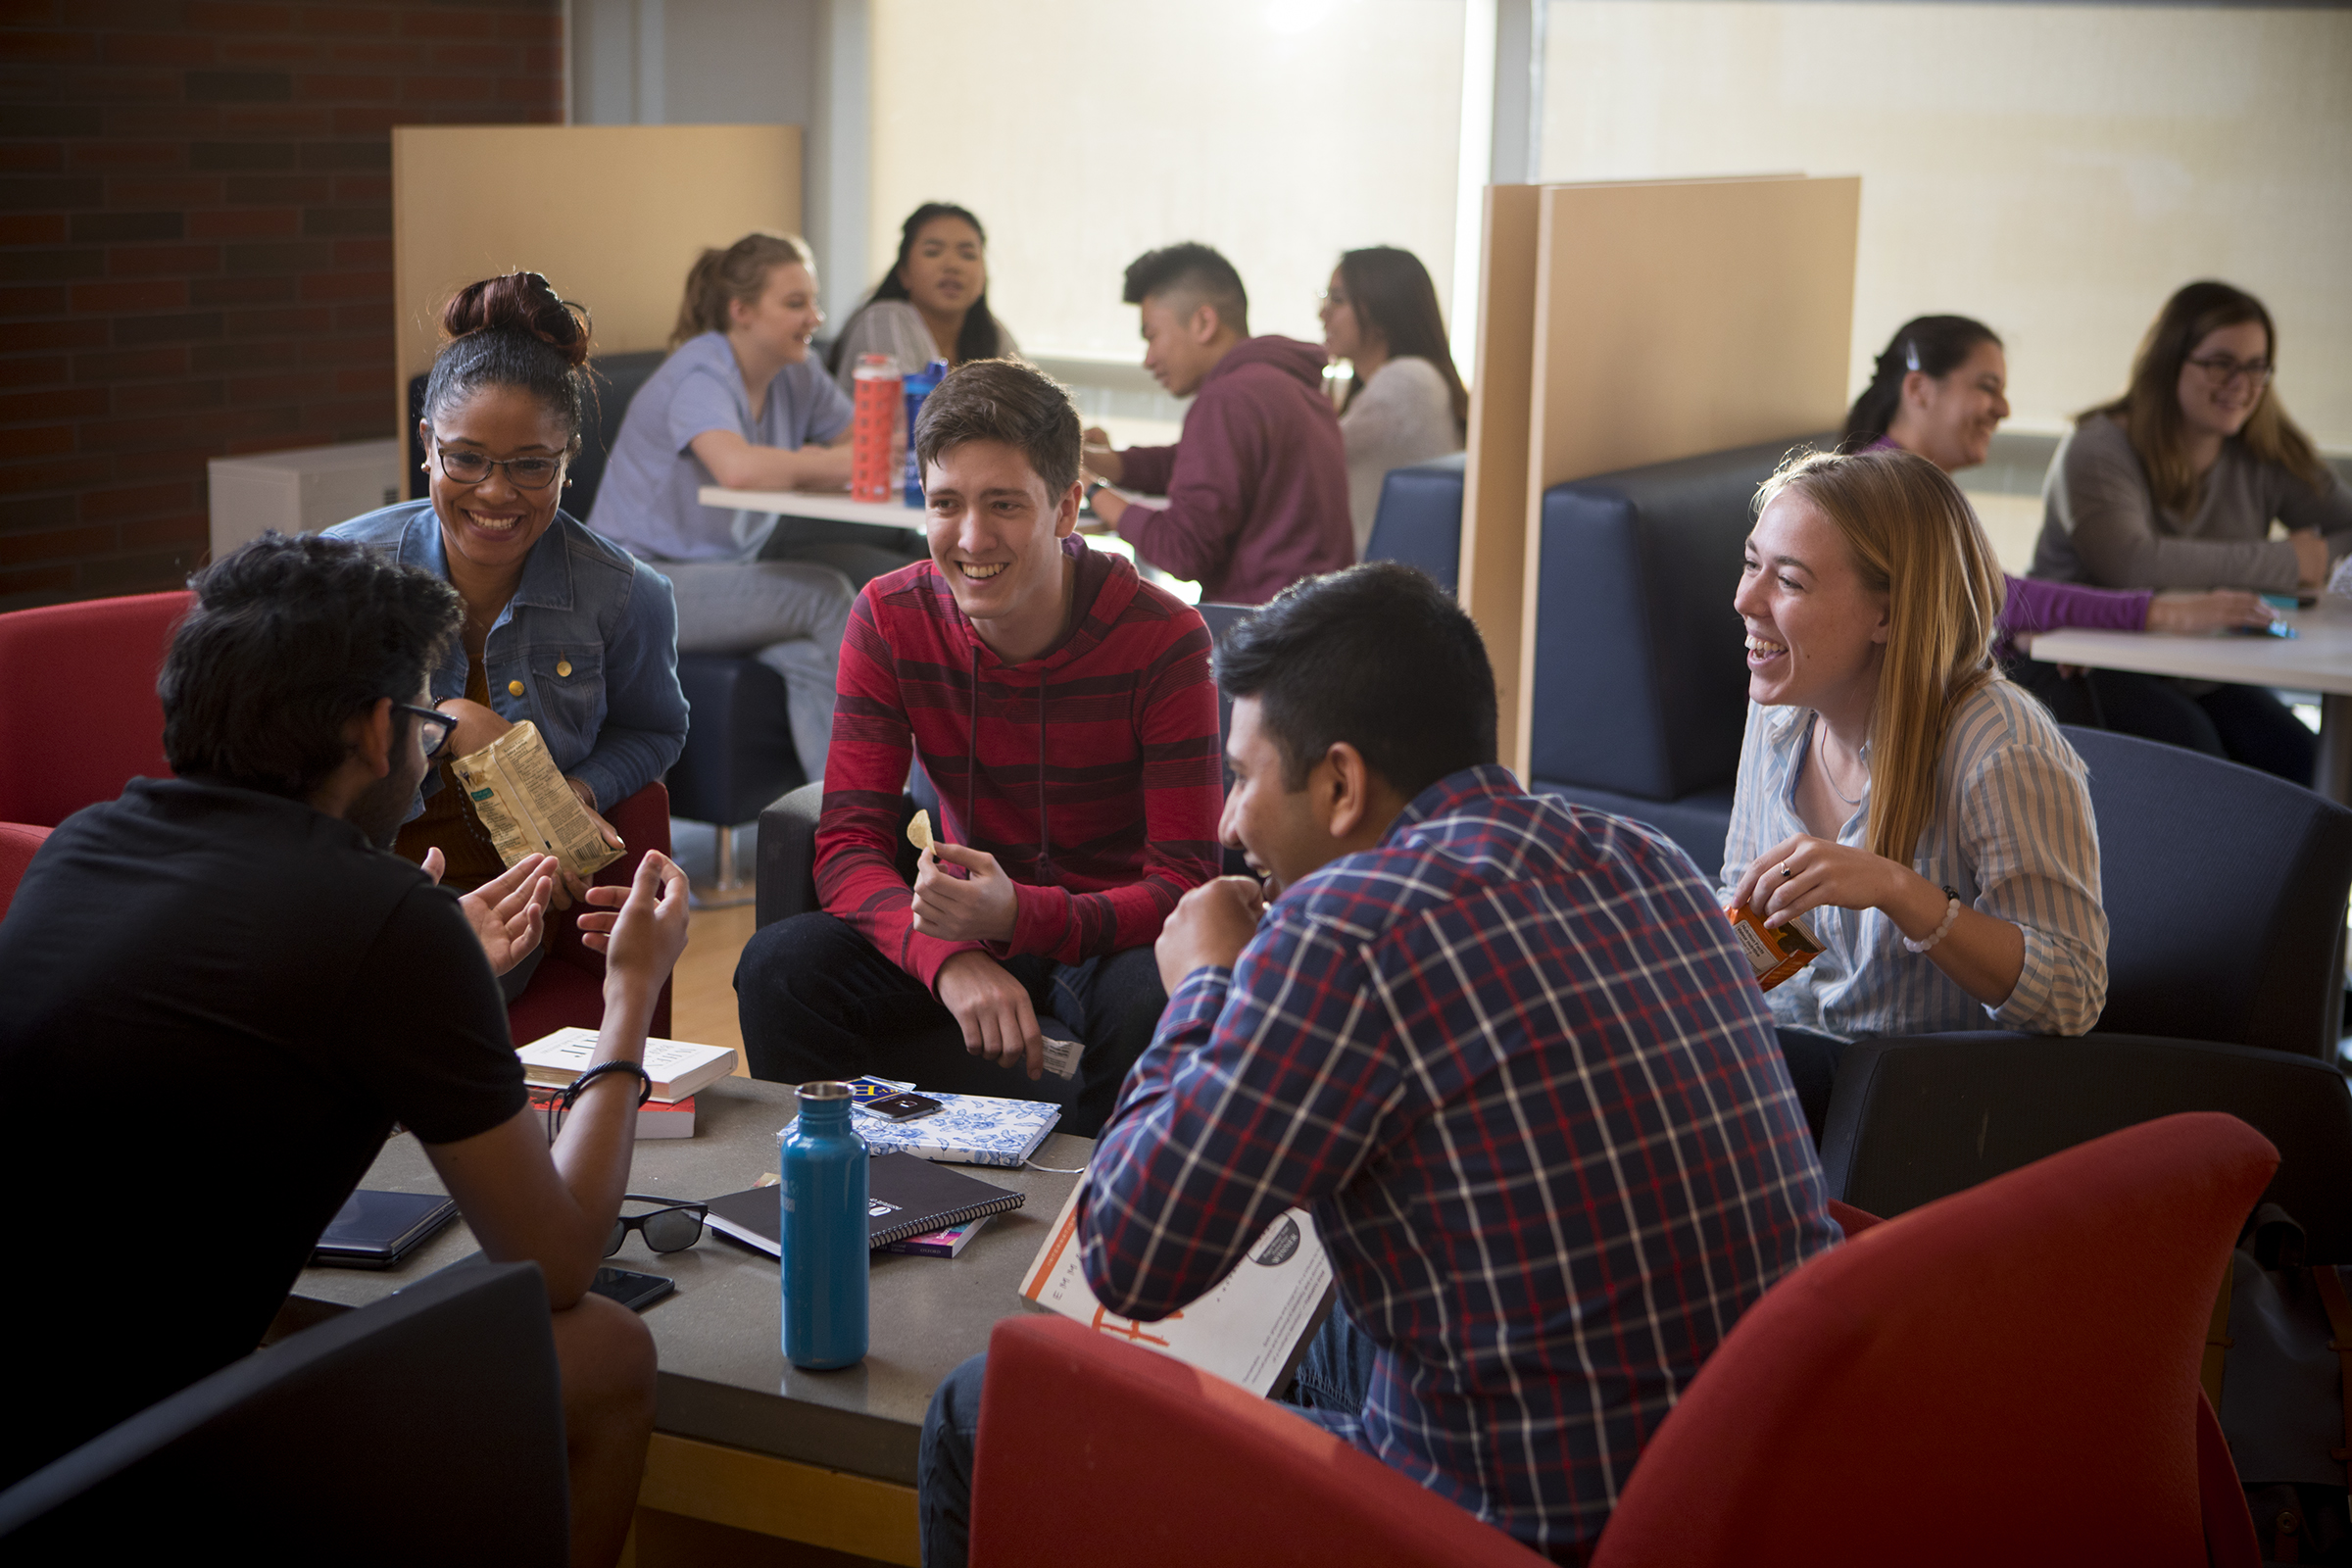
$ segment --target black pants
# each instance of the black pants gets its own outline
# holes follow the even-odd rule
[[[1783,1059],[1802,1108],[1816,1149],[1821,1145],[1838,1063],[1845,1049],[1843,1042],[1803,1031],[1780,1027],[1777,1032]]]
[[[1056,1130],[1093,1138],[1108,1116],[1127,1072],[1151,1042],[1166,1001],[1152,948],[1135,948],[1066,965],[1027,955],[1001,961],[1026,989],[1040,1017],[1057,1019],[1086,1044],[1076,1081],[1029,1076],[967,1052],[955,1017],[925,987],[884,956],[856,929],[830,914],[810,911],[759,929],[743,952],[734,979],[748,1065],[753,1077],[784,1083],[870,1075],[913,1082],[921,1089],[1057,1102],[1066,1107]]]
[[[2079,724],[2133,735],[2233,760],[2307,787],[2312,785],[2317,758],[2316,737],[2273,693],[2260,687],[2223,685],[2194,697],[2172,678],[2128,671],[2091,669],[2070,678],[2060,676],[2054,664],[2022,659],[2010,665],[2011,676],[2040,700],[2061,724]]]

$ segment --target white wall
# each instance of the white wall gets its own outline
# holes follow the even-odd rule
[[[1542,165],[1544,179],[1662,177],[1779,171],[1864,175],[1852,372],[1858,390],[1872,356],[1910,316],[1946,311],[1980,317],[2007,339],[2016,425],[2055,432],[2076,410],[2121,392],[2136,341],[2171,290],[2195,277],[2218,276],[2261,295],[2278,322],[2279,395],[2323,447],[2352,448],[2352,12],[2196,6],[1776,3],[1772,0],[1552,0],[1547,17]]]
[[[1140,354],[1135,310],[1120,303],[1122,270],[1142,251],[1184,238],[1210,242],[1234,261],[1250,292],[1252,329],[1320,340],[1315,304],[1341,250],[1385,242],[1413,249],[1431,270],[1441,300],[1450,299],[1461,99],[1463,8],[1459,0],[1197,0],[1180,7],[1078,0],[1023,0],[1017,28],[1005,25],[1006,8],[947,0],[872,0],[872,181],[867,242],[875,270],[895,256],[899,225],[913,207],[935,197],[970,206],[990,228],[991,302],[1029,352],[1133,362]]]
[[[804,228],[815,251],[826,309],[839,319],[865,285],[866,143],[864,0],[569,0],[571,122],[580,124],[792,123],[804,127]]]

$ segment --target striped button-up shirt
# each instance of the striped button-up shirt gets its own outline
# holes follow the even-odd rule
[[[1331,1423],[1374,1455],[1543,1551],[1576,1559],[1597,1539],[1638,1455],[1708,1354],[1765,1288],[1835,1240],[1820,1170],[1753,977],[1707,887],[1679,848],[1632,822],[1523,792],[1507,771],[1491,765],[1448,776],[1417,797],[1376,849],[1333,861],[1277,898],[1234,969],[1200,968],[1180,984],[1099,1144],[1079,1218],[1089,1284],[1114,1311],[1155,1320],[1202,1296],[1286,1206],[1310,1206],[1348,1310],[1379,1348],[1361,1419]]]
[[[1996,1007],[1979,1004],[1928,956],[1907,952],[1900,929],[1879,909],[1815,908],[1801,916],[1826,951],[1767,998],[1778,1023],[1842,1040],[1977,1029],[1994,1026],[2034,1033],[2080,1035],[2093,1027],[2105,1003],[2108,927],[2102,905],[2096,828],[2082,762],[2037,701],[2005,679],[1994,678],[1966,698],[1952,717],[1936,771],[1934,808],[1910,864],[1927,881],[1955,890],[1967,905],[2021,928],[2024,962],[2013,993]],[[1794,810],[1794,791],[1811,743],[1812,710],[1749,706],[1720,893],[1726,905],[1751,859],[1806,829]],[[1868,847],[1869,785],[1837,838],[1841,845]]]

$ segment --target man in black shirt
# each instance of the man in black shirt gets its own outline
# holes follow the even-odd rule
[[[17,1293],[0,1311],[13,1351],[0,1366],[0,1487],[254,1348],[318,1238],[398,1122],[415,1132],[491,1259],[538,1261],[549,1292],[566,1409],[575,1561],[612,1561],[631,1518],[653,1411],[654,1347],[633,1313],[587,1292],[627,1181],[641,1068],[606,1072],[584,1090],[553,1149],[526,1099],[495,975],[535,946],[556,864],[531,859],[464,902],[386,850],[448,725],[426,707],[426,673],[460,623],[461,602],[445,582],[341,541],[268,535],[205,570],[160,679],[173,780],[133,780],[121,799],[75,813],[35,857],[0,928],[0,1073],[21,1106],[0,1146],[0,1189],[122,1240],[85,1240],[75,1251],[108,1274],[71,1297]],[[665,858],[647,854],[630,889],[597,889],[582,923],[609,961],[599,1061],[639,1062],[654,1001],[686,938],[686,880]]]

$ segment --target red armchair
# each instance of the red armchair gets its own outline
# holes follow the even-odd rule
[[[2275,1149],[2235,1117],[2197,1112],[2128,1128],[1881,1224],[1850,1208],[1838,1215],[1855,1239],[1791,1274],[1747,1311],[1682,1396],[1636,1466],[1592,1559],[1595,1568],[2107,1561],[2255,1564],[2255,1539],[2228,1453],[2196,1381],[2216,1287],[2234,1236],[2278,1162]],[[1535,1565],[1544,1559],[1303,1419],[1209,1375],[1057,1317],[1022,1316],[994,1330],[975,1461],[971,1544],[973,1568],[1054,1559],[1116,1561],[1145,1568],[1225,1562]]]
[[[565,1026],[599,1027],[603,1018],[604,958],[582,944],[575,917],[586,910],[577,905],[562,914],[551,908],[546,918],[545,955],[523,993],[508,1009],[512,1038],[520,1046]],[[628,885],[646,850],[670,852],[668,795],[662,783],[656,781],[623,802],[607,816],[630,851],[592,878],[599,885]],[[671,990],[666,980],[656,1004],[650,1034],[666,1037],[670,1032]]]
[[[32,858],[50,832],[50,828],[0,821],[0,918],[4,918],[15,889],[22,879]]]
[[[155,686],[172,631],[192,601],[185,591],[86,601],[0,614],[0,820],[52,827],[80,808],[117,798],[131,777],[172,777],[162,745],[163,716]]]
[[[2240,1120],[2210,1112],[2168,1116],[2097,1139],[1877,1225],[1786,1279],[1744,1314],[1685,1393],[1639,1462],[1599,1544],[1593,1566],[2047,1562],[2246,1563],[2258,1560],[2251,1522],[2197,1379],[2215,1294],[2235,1236],[2278,1162],[2276,1149]]]
[[[1060,1316],[1026,1315],[1000,1322],[992,1333],[975,1461],[969,1559],[973,1568],[1005,1568],[1047,1561],[1119,1563],[1125,1568],[1187,1568],[1231,1563],[1342,1568],[1542,1568],[1545,1559],[1298,1414],[1181,1362],[1108,1338]]]

